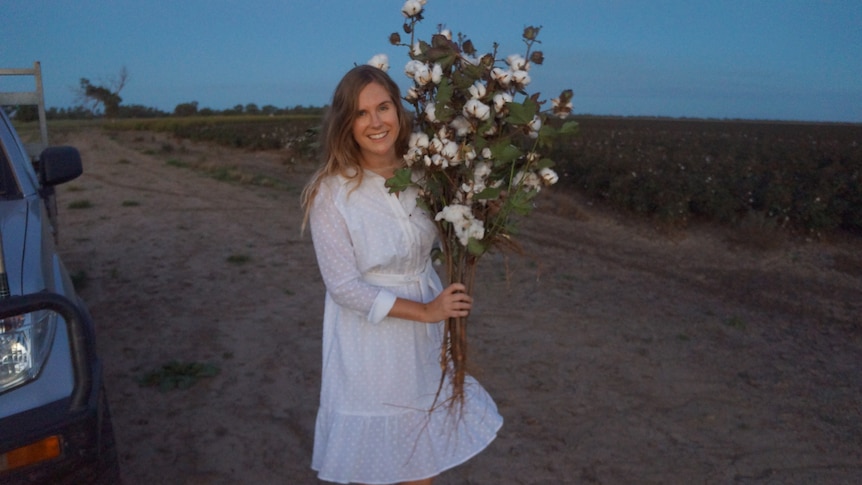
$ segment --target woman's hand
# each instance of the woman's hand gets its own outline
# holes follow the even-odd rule
[[[453,283],[442,291],[436,298],[427,304],[428,322],[437,322],[452,317],[465,317],[469,315],[472,305],[473,298],[466,291],[466,286],[460,283]]]
[[[466,286],[457,282],[447,287],[432,301],[424,304],[410,300],[398,298],[388,315],[392,317],[427,323],[436,323],[451,317],[464,317],[468,316],[472,307],[472,297],[466,293]]]

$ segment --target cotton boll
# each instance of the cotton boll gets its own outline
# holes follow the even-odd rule
[[[468,134],[473,131],[473,126],[466,118],[462,116],[457,116],[451,123],[450,121],[450,125],[455,131],[457,136],[462,137]]]
[[[381,70],[385,72],[389,70],[389,60],[387,54],[377,54],[368,61],[368,65],[374,66]]]
[[[485,84],[480,81],[476,81],[473,85],[468,88],[468,91],[473,99],[480,99],[486,96],[486,88]]]
[[[421,86],[428,84],[432,79],[432,71],[426,64],[420,63],[416,68],[416,70],[413,76],[415,82]]]
[[[435,63],[431,71],[431,80],[434,84],[438,84],[441,82],[443,74],[442,65]]]
[[[557,173],[553,170],[549,168],[543,168],[539,170],[539,175],[544,181],[548,185],[552,185],[558,182],[559,178]]]
[[[423,2],[416,0],[407,0],[404,4],[401,10],[403,15],[407,18],[414,17],[423,11]]]
[[[491,73],[492,78],[497,82],[504,87],[507,87],[511,83],[512,75],[510,71],[500,68],[494,68]]]
[[[517,85],[522,88],[527,86],[531,82],[531,78],[526,70],[517,70],[512,73],[511,81]]]
[[[506,61],[512,71],[526,70],[528,64],[525,58],[519,54],[512,54],[506,58]]]
[[[533,120],[530,121],[527,126],[530,130],[530,134],[529,134],[531,138],[537,138],[540,130],[542,126],[542,120],[538,116],[534,116]]]
[[[433,123],[437,121],[436,116],[436,107],[434,103],[429,103],[425,108],[424,112],[427,120]]]
[[[466,116],[472,117],[481,120],[487,120],[490,116],[490,107],[477,99],[471,99],[464,105],[463,112]]]

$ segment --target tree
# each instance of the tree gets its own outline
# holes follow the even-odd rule
[[[244,108],[246,114],[250,114],[252,115],[259,114],[260,110],[257,104],[253,103],[249,103],[245,106],[245,110]]]
[[[91,104],[91,110],[95,113],[101,104],[104,109],[104,113],[107,118],[116,118],[119,113],[119,106],[123,99],[118,95],[123,88],[128,78],[128,73],[124,65],[121,69],[118,77],[111,81],[105,86],[93,85],[88,78],[80,78],[80,86],[79,95],[83,100],[85,104]]]
[[[191,101],[193,102],[182,103],[175,106],[174,113],[175,116],[184,117],[193,116],[198,113],[198,101]]]

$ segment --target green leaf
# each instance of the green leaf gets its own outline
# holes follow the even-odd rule
[[[579,124],[575,121],[568,121],[563,124],[559,130],[559,134],[570,135],[576,134],[579,130]]]
[[[458,90],[463,91],[467,90],[471,86],[472,86],[477,78],[471,76],[464,70],[455,71],[452,75],[452,80],[454,85]]]
[[[450,122],[453,118],[455,114],[455,110],[448,104],[437,103],[435,109],[435,116],[438,121],[442,123],[446,123]]]
[[[553,140],[557,137],[558,131],[554,128],[546,124],[544,124],[540,129],[538,135],[537,143],[539,147],[548,148],[552,148],[553,144]]]
[[[424,188],[426,195],[424,199],[432,201],[440,201],[443,197],[443,184],[439,177],[443,177],[443,175],[438,173],[438,177],[430,177],[425,180]],[[433,211],[430,207],[426,209],[429,213]]]
[[[487,140],[482,136],[477,135],[474,141],[474,149],[475,147],[477,153],[481,153],[482,150],[486,147],[487,147]]]
[[[395,193],[405,191],[412,183],[412,170],[407,167],[396,170],[394,176],[385,181],[385,186],[388,188],[390,193]]]
[[[578,123],[574,121],[568,121],[558,128],[554,128],[550,123],[544,123],[539,131],[537,143],[539,147],[546,148],[553,148],[553,145],[560,137],[571,136],[577,133],[579,129]]]
[[[436,48],[446,49],[454,52],[458,45],[455,44],[445,36],[441,34],[434,34],[432,37],[432,46]]]
[[[417,197],[417,206],[427,213],[431,213],[431,208],[428,203],[428,202],[425,198],[421,197]]]
[[[507,122],[516,125],[525,125],[532,121],[534,117],[538,112],[539,108],[538,104],[530,98],[526,98],[523,103],[519,103],[511,102],[506,104],[509,110],[509,115],[506,119]]]
[[[465,75],[465,77],[469,78],[470,82],[467,86],[471,85],[477,80],[481,79],[485,73],[485,69],[480,65],[475,65],[467,63],[462,63],[461,69]]]
[[[532,200],[538,192],[535,190],[515,190],[507,200],[507,204],[511,209],[511,210],[520,215],[524,216],[530,213],[533,209]]]
[[[502,189],[498,187],[488,187],[473,196],[479,200],[490,200],[497,199],[500,194]]]
[[[410,49],[410,57],[423,62],[426,62],[428,58],[427,53],[431,46],[425,41],[419,40],[419,54],[414,56],[414,49]]]
[[[486,245],[480,241],[476,239],[471,237],[468,241],[467,248],[468,252],[474,256],[478,257],[485,253],[487,249]]]
[[[554,161],[548,158],[542,158],[536,165],[536,170],[540,170],[544,168],[551,168],[555,165]]]
[[[432,46],[427,52],[428,58],[433,62],[439,63],[444,70],[449,69],[454,63],[458,57],[457,45],[455,44],[444,36],[438,34],[433,36],[432,41]]]
[[[493,129],[496,121],[493,116],[480,124],[477,129],[477,142],[479,141],[480,140],[485,141],[481,134],[486,133]],[[477,144],[475,145],[478,151],[487,145],[483,143],[481,147]]]
[[[451,102],[454,90],[452,84],[450,83],[448,78],[444,77],[441,81],[437,88],[436,99],[436,106],[438,110],[442,106],[447,105]]]
[[[511,144],[508,139],[502,139],[491,146],[492,157],[495,159],[495,165],[505,164],[513,162],[522,156],[521,150]]]

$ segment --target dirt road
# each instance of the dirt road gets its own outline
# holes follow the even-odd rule
[[[497,440],[480,456],[440,477],[439,484],[678,483],[862,483],[862,246],[859,239],[823,242],[775,241],[768,245],[744,243],[775,235],[752,233],[742,237],[719,229],[697,228],[671,234],[610,215],[558,192],[547,197],[521,231],[526,256],[492,254],[481,263],[471,337],[475,374],[498,402],[506,422]],[[55,141],[78,146],[84,158],[85,175],[59,189],[62,251],[69,271],[86,284],[81,292],[96,319],[125,480],[129,484],[318,483],[309,467],[318,390],[323,289],[308,236],[300,236],[299,192],[312,167],[286,153],[249,153],[143,133],[112,134],[94,129],[55,136]],[[221,369],[217,377],[203,378],[189,389],[164,392],[138,384],[139,377],[172,361],[210,363]],[[89,201],[90,208],[69,209],[75,201]],[[250,182],[263,173],[265,187]]]

